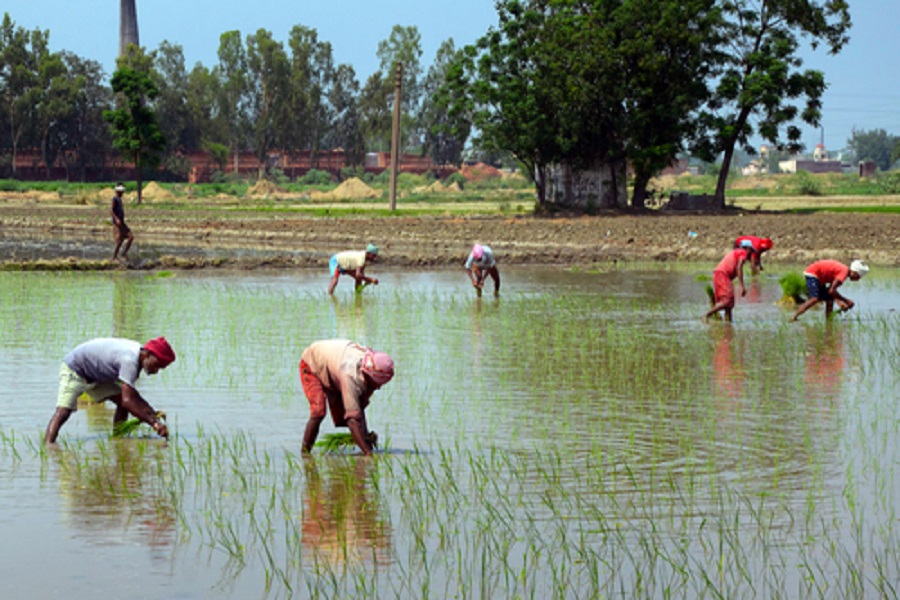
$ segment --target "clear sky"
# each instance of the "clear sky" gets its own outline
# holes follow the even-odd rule
[[[422,65],[426,71],[441,43],[451,37],[458,48],[473,42],[497,21],[493,0],[457,0],[441,3],[425,0],[382,0],[367,2],[356,0],[224,0],[220,2],[192,0],[136,0],[141,45],[155,50],[163,40],[182,45],[189,70],[198,61],[209,67],[215,66],[220,34],[238,29],[244,37],[262,27],[272,32],[276,40],[287,42],[289,29],[298,24],[317,30],[320,41],[331,42],[336,62],[353,65],[361,85],[379,67],[376,52],[379,41],[387,39],[394,25],[416,26],[422,38]],[[829,87],[824,99],[824,140],[829,151],[844,148],[853,128],[866,130],[880,128],[900,136],[900,0],[850,0],[853,25],[850,44],[836,57],[821,51],[805,51],[806,66],[824,71]],[[0,11],[7,12],[19,27],[49,29],[51,50],[67,50],[102,63],[108,74],[112,72],[118,45],[119,0],[3,0]],[[804,126],[804,142],[809,150],[819,141],[821,132]]]

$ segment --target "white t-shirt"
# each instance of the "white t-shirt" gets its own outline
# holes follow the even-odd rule
[[[343,271],[354,272],[359,268],[365,266],[366,262],[366,251],[344,251],[335,255],[338,265]]]
[[[492,250],[489,246],[483,244],[483,254],[481,259],[476,260],[471,252],[465,264],[465,269],[470,270],[473,265],[483,269],[494,267],[496,264]]]
[[[141,343],[135,341],[118,338],[97,338],[81,344],[66,355],[64,361],[68,367],[89,383],[112,383],[120,381],[134,387],[141,371],[140,358]]]

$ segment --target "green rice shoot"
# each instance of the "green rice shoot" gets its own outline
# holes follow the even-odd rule
[[[783,293],[783,300],[792,299],[795,303],[800,304],[805,301],[803,295],[806,291],[806,284],[805,279],[800,273],[792,272],[784,275],[779,280]]]
[[[323,435],[321,439],[315,443],[315,447],[321,449],[326,453],[336,453],[341,452],[349,448],[355,448],[356,444],[350,432],[334,432]],[[368,440],[373,449],[377,446],[378,438],[376,432],[369,432]]]

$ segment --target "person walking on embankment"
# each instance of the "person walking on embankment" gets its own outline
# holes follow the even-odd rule
[[[123,201],[123,195],[125,191],[125,185],[119,182],[114,189],[115,194],[111,203],[110,212],[112,220],[115,245],[113,260],[117,260],[119,255],[119,251],[124,242],[121,258],[127,259],[127,255],[134,238],[133,234],[129,227],[125,222],[125,217]]]

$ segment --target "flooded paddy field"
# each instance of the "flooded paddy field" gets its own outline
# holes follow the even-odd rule
[[[749,295],[737,302],[734,325],[704,321],[706,264],[590,272],[536,267],[504,268],[501,297],[476,297],[462,270],[426,271],[372,268],[381,283],[357,295],[345,278],[330,299],[325,271],[215,272],[0,273],[0,522],[7,541],[0,546],[0,597],[263,598],[630,598],[897,597],[900,578],[898,358],[900,354],[900,270],[879,268],[843,290],[858,306],[826,324],[822,310],[812,310],[793,324],[779,300],[778,275],[803,267],[779,265],[748,281]],[[166,411],[171,437],[168,443],[142,430],[129,439],[111,439],[112,407],[84,405],[61,430],[59,448],[47,450],[40,441],[55,404],[59,362],[72,347],[92,337],[117,336],[143,340],[165,334],[179,356],[171,367],[137,384],[154,407]],[[371,459],[349,453],[299,455],[308,410],[296,370],[301,352],[312,340],[348,337],[392,354],[398,374],[374,398],[366,417],[381,446]],[[326,418],[322,434],[335,431]]]

